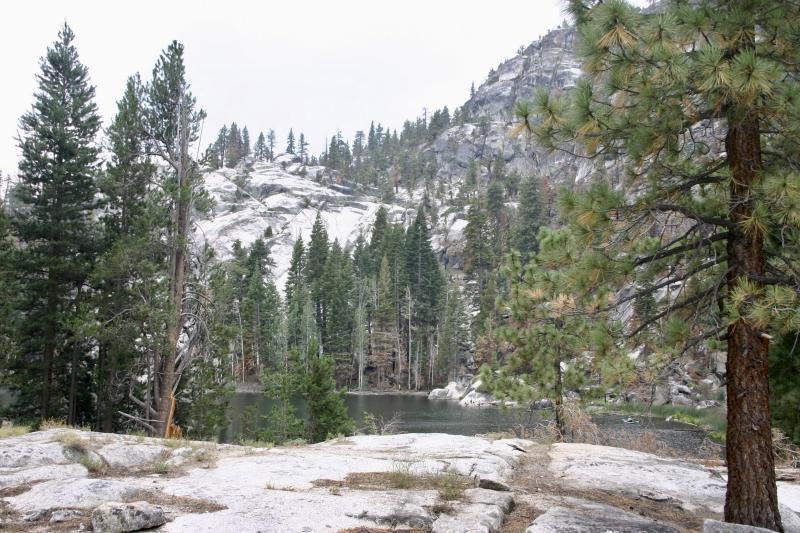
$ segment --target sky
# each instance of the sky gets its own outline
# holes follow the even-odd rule
[[[73,29],[81,61],[88,67],[100,112],[106,126],[112,117],[128,76],[139,71],[146,81],[160,52],[174,39],[184,43],[187,76],[199,105],[208,112],[201,141],[203,148],[215,138],[221,125],[235,121],[241,127],[246,125],[254,142],[258,132],[274,129],[282,149],[289,129],[305,133],[314,154],[322,150],[325,139],[339,130],[350,140],[357,129],[366,130],[371,120],[399,129],[404,121],[447,105],[452,110],[467,99],[471,82],[480,85],[490,69],[565,20],[562,0],[350,0],[250,1],[246,0],[186,1],[39,0],[26,2],[0,2],[0,48],[3,52],[2,96],[0,100],[0,172],[15,174],[18,160],[16,141],[19,118],[32,105],[40,59],[66,20]]]

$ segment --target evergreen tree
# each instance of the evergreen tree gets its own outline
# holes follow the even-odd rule
[[[164,291],[151,292],[154,287],[148,278],[152,273],[160,270],[159,259],[163,258],[163,248],[153,238],[152,227],[163,227],[165,213],[151,195],[148,186],[155,172],[155,168],[146,153],[142,131],[142,110],[143,88],[137,76],[129,78],[124,95],[117,105],[117,114],[108,130],[112,161],[98,183],[107,207],[102,218],[104,232],[102,253],[92,275],[92,284],[95,290],[94,305],[97,312],[96,320],[104,327],[97,327],[94,337],[99,341],[96,378],[98,386],[98,426],[101,431],[112,432],[115,428],[114,420],[127,402],[130,371],[141,355],[141,324],[147,323],[153,315],[148,307],[139,305],[142,294],[156,294],[160,297]]]
[[[168,260],[169,269],[166,276],[169,285],[166,308],[165,341],[154,353],[149,372],[153,377],[150,397],[154,405],[147,405],[145,415],[136,420],[153,434],[166,435],[168,417],[174,400],[173,392],[180,384],[183,373],[189,363],[188,357],[182,360],[178,355],[182,347],[178,342],[187,325],[188,315],[184,311],[186,289],[188,282],[190,215],[201,195],[201,178],[198,165],[190,156],[190,147],[197,139],[205,113],[198,109],[185,77],[182,45],[174,40],[161,55],[154,68],[152,80],[146,87],[143,110],[147,150],[157,154],[169,169],[164,187],[171,195],[171,223],[167,228]],[[155,411],[155,415],[148,414],[151,408]],[[155,417],[155,424],[148,423]]]
[[[228,132],[228,137],[226,145],[225,166],[232,168],[238,164],[244,154],[243,142],[241,133],[236,123],[232,123]]]
[[[427,352],[427,356],[431,358],[430,345],[438,320],[444,286],[444,279],[431,244],[430,233],[423,209],[420,207],[412,226],[407,230],[404,253],[407,297],[411,301],[406,303],[411,309],[411,314],[408,318],[416,332],[411,329],[407,330],[409,363],[412,362],[412,349],[414,353],[414,387],[418,389],[421,385],[420,371],[422,367],[421,352]]]
[[[294,154],[295,152],[295,139],[294,134],[292,129],[290,129],[287,139],[286,153],[290,154]]]
[[[98,149],[94,141],[101,125],[94,98],[95,90],[89,83],[88,69],[79,61],[72,30],[65,24],[55,42],[40,61],[41,73],[37,76],[38,86],[33,107],[21,117],[19,144],[22,154],[19,166],[19,183],[14,192],[20,207],[14,214],[11,229],[22,245],[14,261],[26,312],[19,357],[12,364],[5,381],[16,392],[14,409],[19,416],[35,416],[43,419],[54,416],[65,416],[70,423],[84,422],[91,413],[91,399],[83,382],[89,363],[86,353],[70,329],[69,317],[75,313],[84,295],[85,283],[97,252],[96,230],[92,222],[92,212],[97,206]]]
[[[242,131],[241,136],[242,143],[241,148],[241,156],[244,157],[249,156],[251,152],[250,136],[247,127],[245,126]]]
[[[325,353],[340,355],[349,355],[352,347],[351,336],[353,325],[353,311],[351,299],[353,295],[354,283],[352,264],[348,255],[335,239],[327,256],[320,285],[320,290],[324,318],[322,334],[322,343]]]
[[[257,161],[264,161],[268,159],[268,150],[265,137],[263,133],[264,132],[260,132],[255,144],[253,154]]]
[[[308,411],[307,434],[310,442],[320,442],[339,435],[346,435],[354,431],[354,423],[348,414],[344,399],[344,391],[337,393],[335,388],[334,371],[334,359],[328,356],[313,357],[310,360],[309,373],[304,393],[308,403]]]
[[[468,352],[470,336],[469,322],[458,285],[452,283],[447,291],[447,296],[444,308],[444,315],[439,342],[439,371],[449,381],[455,381],[459,378],[458,371],[460,367],[460,357]]]
[[[267,136],[268,154],[268,158],[270,162],[274,159],[275,153],[276,138],[274,130],[270,129]]]
[[[212,152],[212,166],[216,169],[224,167],[226,162],[228,141],[228,130],[226,125],[223,125],[219,132],[218,137],[214,144]]]
[[[798,299],[798,290],[785,269],[796,260],[796,246],[784,247],[788,236],[798,236],[797,221],[789,216],[799,199],[790,174],[800,158],[795,140],[798,65],[795,45],[800,7],[775,0],[687,2],[670,2],[661,10],[645,13],[621,1],[572,0],[569,5],[579,24],[579,49],[588,76],[579,82],[568,103],[540,92],[533,107],[522,105],[517,110],[525,125],[534,129],[543,146],[555,147],[577,140],[586,154],[608,160],[624,155],[626,186],[637,188],[634,195],[620,194],[607,183],[596,184],[584,195],[568,195],[562,202],[566,216],[587,242],[587,256],[594,260],[593,270],[641,280],[666,275],[669,283],[687,287],[678,300],[659,302],[659,312],[631,334],[645,334],[656,322],[680,325],[687,346],[726,332],[728,417],[726,447],[728,474],[725,514],[726,521],[780,530],[770,423],[768,356],[770,328],[778,331],[797,315],[778,302]],[[668,218],[683,220],[678,230],[664,233],[664,238],[642,239],[646,235],[659,235]],[[533,112],[541,116],[535,127],[531,124]],[[727,296],[724,307],[717,296]],[[702,134],[711,127],[715,135]]]
[[[464,254],[465,258],[464,272],[473,279],[480,280],[482,286],[492,263],[491,237],[489,232],[486,212],[478,202],[473,202],[470,206],[467,213],[467,225],[464,230],[465,244]]]
[[[568,429],[564,423],[562,406],[565,391],[579,389],[587,370],[598,371],[602,363],[616,356],[614,368],[630,367],[630,361],[616,350],[605,315],[586,308],[585,302],[568,293],[575,278],[576,258],[580,253],[580,245],[569,230],[546,230],[542,231],[542,250],[531,262],[523,267],[518,255],[514,256],[508,267],[508,277],[514,280],[508,304],[511,314],[509,327],[503,328],[501,335],[514,346],[514,351],[505,362],[499,373],[494,373],[488,364],[481,369],[481,376],[486,386],[504,398],[509,398],[519,402],[529,402],[543,395],[553,400],[556,424],[561,435],[567,437]],[[587,350],[593,350],[592,368],[583,368],[584,360],[577,356]]]
[[[299,393],[303,391],[303,376],[297,348],[293,348],[286,351],[281,361],[274,367],[265,372],[263,379],[265,386],[265,394],[275,402],[266,416],[266,428],[261,435],[263,439],[270,442],[281,443],[303,437],[303,422],[297,415],[293,402]]]
[[[312,229],[305,264],[305,274],[306,282],[309,288],[309,293],[314,310],[316,322],[321,331],[325,331],[325,321],[324,306],[322,294],[322,281],[329,250],[328,236],[319,211],[318,211]]]
[[[521,254],[524,260],[529,259],[538,249],[538,242],[537,237],[539,229],[543,222],[541,207],[541,201],[539,197],[539,186],[537,177],[531,176],[523,181],[520,189],[519,196],[518,208],[511,238],[511,246]]]
[[[303,162],[306,163],[308,159],[308,144],[303,133],[301,132],[299,137],[298,144],[298,154]]]

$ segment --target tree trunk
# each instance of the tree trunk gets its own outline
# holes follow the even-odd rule
[[[728,406],[726,442],[728,477],[725,510],[725,521],[783,531],[778,506],[772,443],[768,372],[768,339],[744,319],[740,319],[728,328],[727,388]],[[729,291],[741,280],[754,281],[764,275],[763,235],[756,231],[746,231],[742,224],[753,212],[753,193],[760,184],[762,166],[760,146],[759,118],[755,112],[749,111],[731,118],[726,139],[726,149],[731,173],[729,202],[732,222],[736,223],[727,242],[727,250],[730,268],[727,280]]]
[[[161,436],[165,436],[172,406],[171,399],[180,377],[176,372],[176,365],[178,357],[178,343],[183,326],[183,301],[186,277],[186,255],[191,202],[190,173],[190,163],[188,154],[189,134],[185,106],[179,105],[179,126],[177,134],[178,151],[176,161],[177,190],[174,241],[172,245],[170,264],[172,270],[169,289],[170,316],[167,326],[167,344],[165,353],[160,366],[160,374],[157,378],[160,394],[156,396],[156,422],[155,427]],[[179,102],[183,103],[184,95],[181,91]]]
[[[553,369],[555,377],[554,398],[554,414],[556,425],[562,439],[566,439],[567,435],[567,430],[563,416],[563,383],[561,365],[561,359],[559,354],[554,360]],[[560,352],[560,349],[556,349]]]

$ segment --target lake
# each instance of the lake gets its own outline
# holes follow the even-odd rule
[[[365,412],[370,413],[387,421],[396,415],[399,422],[398,432],[431,433],[436,432],[463,435],[470,435],[508,430],[511,426],[518,423],[519,412],[492,407],[478,408],[467,408],[460,406],[458,402],[441,400],[428,400],[424,394],[347,394],[345,400],[349,414],[356,422],[357,427],[362,427]],[[258,413],[262,415],[266,414],[274,402],[261,393],[238,392],[233,396],[230,407],[231,424],[223,437],[224,442],[231,442],[241,430],[241,417],[246,408],[255,405]],[[301,400],[295,404],[299,416],[303,417],[305,406]]]
[[[395,415],[399,421],[398,432],[439,433],[470,435],[506,431],[523,421],[527,427],[532,426],[544,416],[550,416],[550,411],[524,411],[517,409],[504,409],[497,407],[462,407],[457,401],[429,400],[422,394],[347,394],[345,400],[350,416],[356,421],[357,427],[363,427],[364,412],[368,412],[387,421]],[[696,450],[706,438],[705,433],[693,426],[656,417],[633,417],[638,423],[630,424],[624,422],[630,415],[601,414],[591,417],[602,432],[625,436],[646,431],[651,433],[671,448],[688,451]],[[221,437],[221,442],[232,442],[240,432],[242,413],[250,406],[256,406],[257,414],[266,415],[273,402],[261,393],[237,392],[232,399],[230,407],[231,424]],[[296,405],[299,416],[303,417],[305,408],[301,400]]]

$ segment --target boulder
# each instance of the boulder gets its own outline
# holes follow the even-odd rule
[[[615,533],[640,533],[645,531],[652,533],[678,533],[677,529],[668,525],[609,506],[598,504],[587,504],[581,507],[571,508],[556,506],[552,507],[539,517],[526,529],[526,533],[583,533],[606,532],[611,531]]]
[[[466,391],[466,387],[461,386],[456,382],[452,381],[444,388],[433,389],[428,395],[428,399],[435,400],[460,400]]]
[[[161,526],[167,521],[162,508],[143,501],[138,502],[126,503],[109,502],[101,505],[92,512],[91,520],[94,533],[119,533],[137,531]]]
[[[460,405],[467,407],[480,407],[492,405],[494,404],[494,399],[488,393],[480,392],[476,390],[470,390],[460,401]]]
[[[60,509],[52,512],[51,517],[49,521],[51,523],[58,523],[63,522],[84,516],[82,512],[74,509]]]
[[[109,479],[73,478],[47,481],[35,485],[30,490],[19,495],[5,499],[13,508],[23,511],[28,511],[73,508],[92,508],[109,501],[117,501],[133,498],[138,490],[123,482]]]
[[[142,444],[133,444],[129,442],[116,442],[102,447],[98,452],[101,457],[107,462],[109,466],[116,468],[139,468],[151,465],[155,461],[162,457],[169,452],[169,449],[160,445],[140,443]]]
[[[7,441],[0,443],[0,468],[11,468],[34,467],[58,464],[64,464],[71,461],[65,456],[64,448],[60,443],[54,442],[15,442],[15,439],[8,439]]]
[[[773,530],[757,527],[723,522],[711,519],[705,519],[703,525],[703,533],[769,533]]]

